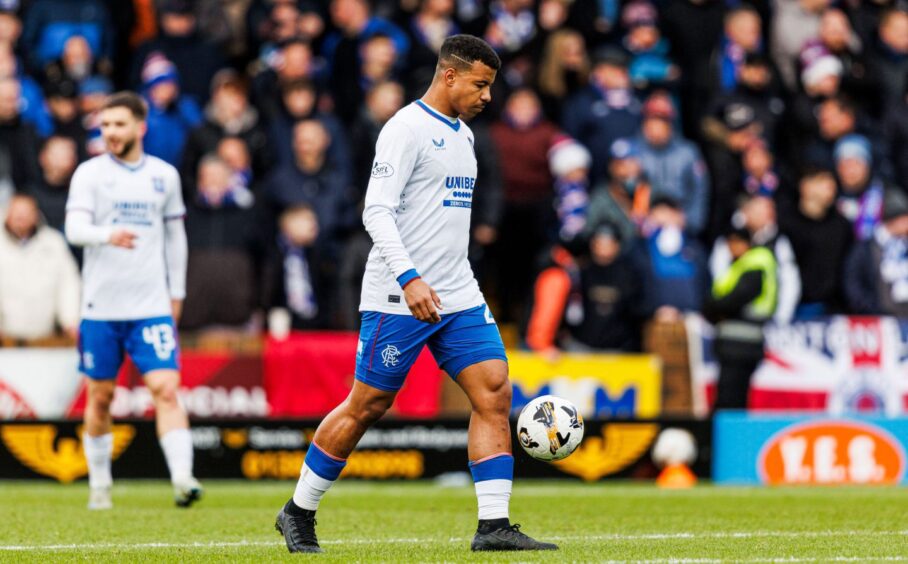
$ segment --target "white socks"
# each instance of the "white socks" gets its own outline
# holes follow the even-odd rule
[[[294,503],[300,508],[313,511],[317,510],[321,499],[326,492],[331,487],[335,480],[329,480],[321,477],[311,470],[308,465],[304,463],[293,497]]]
[[[512,480],[504,479],[492,479],[474,483],[478,502],[478,520],[484,520],[509,518],[509,500],[512,488]]]
[[[182,482],[192,478],[193,456],[193,449],[191,433],[189,429],[175,429],[168,432],[159,439],[170,473],[172,483]]]
[[[83,433],[83,447],[85,456],[87,460],[89,473],[89,485],[91,489],[108,487],[112,486],[111,462],[112,458],[113,435],[110,433],[96,437]]]

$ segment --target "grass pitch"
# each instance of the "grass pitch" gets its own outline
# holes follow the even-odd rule
[[[475,499],[471,486],[443,488],[431,483],[340,483],[327,495],[320,508],[318,533],[326,553],[319,555],[289,555],[273,525],[275,514],[293,490],[293,483],[207,481],[206,499],[188,511],[173,508],[169,483],[121,480],[114,488],[114,510],[105,512],[86,511],[87,484],[64,485],[20,482],[0,482],[0,562],[84,561],[99,562],[273,562],[281,561],[360,562],[384,561],[455,562],[519,561],[524,562],[679,562],[683,563],[736,562],[908,562],[908,488],[836,488],[762,489],[701,486],[689,491],[660,491],[651,486],[608,483],[587,485],[574,482],[516,482],[511,508],[512,520],[521,523],[527,534],[562,545],[558,553],[472,554],[467,547],[475,527]]]

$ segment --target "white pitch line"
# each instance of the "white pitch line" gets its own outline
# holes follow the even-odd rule
[[[893,536],[908,536],[908,530],[896,531],[882,531],[831,530],[827,531],[758,531],[736,532],[698,533],[690,532],[625,534],[574,535],[545,537],[548,541],[620,541],[665,540],[728,539],[824,537],[843,536],[865,536],[870,537]],[[144,543],[123,545],[111,543],[93,543],[38,545],[0,545],[0,551],[30,551],[47,550],[56,551],[79,550],[131,550],[165,548],[222,548],[268,546],[283,546],[283,541],[255,541],[243,540],[228,542]],[[470,541],[470,537],[451,537],[447,539],[430,538],[346,539],[334,539],[322,541],[324,545],[405,544],[458,543]],[[759,562],[779,561],[779,559],[752,560]],[[896,558],[900,561],[908,561],[908,557],[886,557]],[[792,562],[810,562],[816,560],[792,560]]]

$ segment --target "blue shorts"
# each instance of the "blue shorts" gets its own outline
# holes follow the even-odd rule
[[[122,364],[124,352],[128,354],[142,375],[152,371],[166,369],[177,370],[179,349],[176,330],[171,315],[137,320],[118,321],[81,320],[79,337],[80,371],[92,379],[101,380],[112,379],[116,377]]]
[[[374,312],[363,312],[357,352],[355,379],[383,391],[398,391],[402,386],[407,374],[425,345],[429,347],[438,365],[454,379],[468,366],[490,359],[507,360],[504,347],[496,324],[486,304],[463,311],[441,315],[441,321],[435,324],[420,321],[410,315],[399,315]]]

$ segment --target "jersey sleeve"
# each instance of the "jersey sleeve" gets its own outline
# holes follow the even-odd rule
[[[396,223],[402,193],[406,186],[416,164],[419,149],[418,140],[412,131],[406,124],[392,120],[382,129],[376,144],[376,153],[366,194],[363,216],[364,225],[380,255],[398,281],[403,286],[418,275],[409,253],[403,244]]]
[[[95,196],[96,184],[91,171],[86,165],[81,165],[76,170],[72,178],[66,205],[66,216],[64,228],[65,235],[70,244],[77,246],[87,246],[102,245],[108,242],[113,229],[111,226],[99,226],[94,224],[94,217],[96,210],[96,200]]]
[[[77,211],[88,213],[93,215],[95,212],[95,182],[86,164],[77,168],[74,173],[71,180],[65,209],[67,213]]]
[[[163,218],[165,221],[177,219],[181,219],[187,214],[182,195],[182,190],[180,178],[177,171],[173,169],[170,174],[168,195],[164,205]]]

